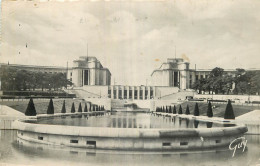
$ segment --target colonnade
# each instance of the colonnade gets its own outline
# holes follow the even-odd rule
[[[153,99],[155,95],[155,87],[149,86],[125,86],[115,85],[113,86],[109,86],[108,93],[109,97],[113,99],[129,99],[142,100],[146,100]]]

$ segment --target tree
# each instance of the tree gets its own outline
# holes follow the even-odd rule
[[[81,102],[80,104],[79,102],[78,112],[82,112]]]
[[[178,114],[182,114],[182,108],[180,104]]]
[[[33,100],[34,99],[30,98],[27,108],[25,112],[25,115],[28,116],[36,116],[37,112],[36,114],[36,111]]]
[[[234,116],[233,108],[231,104],[231,100],[228,100],[228,104],[227,104],[224,116],[224,119],[235,119],[235,114]]]
[[[176,108],[176,106],[174,104],[173,110],[173,114],[176,114],[177,113]]]
[[[54,108],[52,99],[51,98],[48,106],[47,113],[48,114],[54,114]]]
[[[209,117],[213,117],[212,107],[211,102],[208,103],[207,116]]]
[[[71,113],[75,113],[75,108],[74,103],[73,101],[71,109]]]
[[[168,107],[166,105],[166,113],[170,113],[168,111]]]
[[[87,104],[85,102],[84,112],[88,112]]]
[[[188,104],[186,108],[186,113],[184,114],[189,115],[190,113]]]
[[[65,101],[64,99],[62,108],[61,113],[66,113]]]
[[[194,116],[199,116],[199,110],[198,103],[196,103],[195,106],[194,112]]]

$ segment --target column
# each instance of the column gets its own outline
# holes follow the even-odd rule
[[[129,94],[130,88],[131,87],[127,86],[127,99],[129,99]]]
[[[116,89],[116,99],[119,99],[119,86],[117,86]]]
[[[123,100],[124,98],[124,86],[122,86],[122,91],[121,89],[122,95]]]
[[[146,86],[142,87],[143,93],[143,100],[145,100],[145,91],[146,87],[144,87]]]
[[[137,89],[137,100],[140,100],[140,86],[138,86]]]
[[[112,84],[111,89],[111,99],[114,99],[114,86]]]
[[[147,87],[148,91],[148,95],[147,98],[149,101],[150,97],[150,91],[151,87]]]
[[[135,87],[133,85],[132,90],[132,100],[134,100],[134,93]]]
[[[155,87],[151,87],[153,88],[153,99],[155,99],[156,93],[155,89],[156,91]]]

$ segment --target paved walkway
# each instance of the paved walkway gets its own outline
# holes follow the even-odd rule
[[[12,122],[17,119],[24,117],[26,116],[22,113],[14,109],[4,105],[0,105],[0,129],[12,129]]]
[[[246,124],[260,124],[260,110],[256,110],[252,111],[248,113],[242,115],[236,118],[237,121],[246,122]]]

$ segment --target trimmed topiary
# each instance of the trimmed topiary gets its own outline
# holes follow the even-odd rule
[[[211,102],[209,102],[208,105],[207,116],[209,117],[213,117],[213,114]]]
[[[190,114],[189,107],[188,105],[187,105],[185,114],[188,115]]]
[[[165,113],[165,109],[163,105],[162,112]]]
[[[82,108],[81,103],[79,103],[78,112],[82,112]]]
[[[84,112],[88,112],[87,104],[85,102]]]
[[[168,107],[166,105],[166,113],[169,113]]]
[[[61,113],[66,113],[65,101],[64,99],[62,108]]]
[[[34,99],[30,98],[27,108],[25,112],[25,115],[28,116],[36,116],[37,112],[36,114],[36,111],[33,100]]]
[[[54,114],[54,108],[52,99],[51,98],[48,106],[47,113],[48,114]]]
[[[90,102],[89,112],[93,111],[92,110],[91,108],[92,104]]]
[[[169,113],[172,113],[172,108],[173,107],[169,106]]]
[[[176,108],[176,106],[174,104],[173,110],[173,114],[176,114],[177,113]]]
[[[75,113],[75,108],[74,103],[73,101],[71,109],[71,113]]]
[[[199,116],[199,112],[198,103],[196,103],[195,106],[194,112],[194,116]]]
[[[233,108],[231,104],[231,100],[228,100],[228,104],[227,104],[224,116],[224,119],[235,119],[235,114],[234,116]]]
[[[178,114],[182,114],[182,108],[180,104]]]

